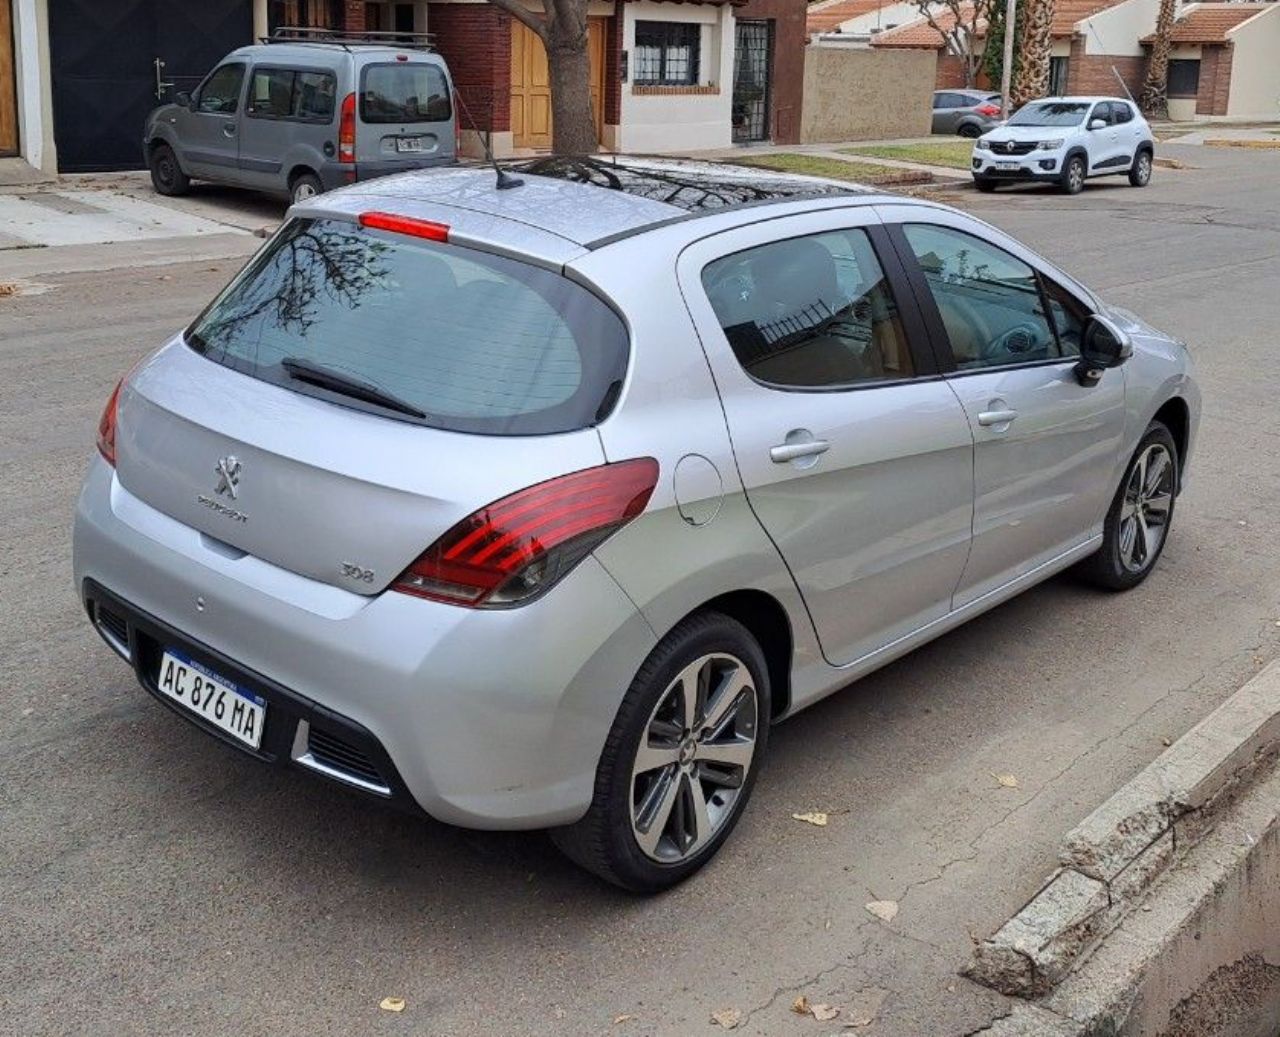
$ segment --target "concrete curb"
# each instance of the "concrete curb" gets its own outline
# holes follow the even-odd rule
[[[963,974],[1005,994],[1039,998],[1052,990],[1116,927],[1169,865],[1211,831],[1218,813],[1280,749],[1280,664],[1279,660],[1265,668],[1077,826],[1065,838],[1060,856],[1062,866],[1012,919],[977,947]]]

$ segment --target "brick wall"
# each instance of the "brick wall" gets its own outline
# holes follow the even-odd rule
[[[620,78],[621,57],[623,46],[624,0],[615,0],[614,15],[607,21],[606,30],[604,64],[604,124],[618,126],[621,120],[621,108],[622,86]]]
[[[773,66],[770,73],[770,137],[776,143],[797,143],[800,139],[802,98],[804,89],[806,32],[806,0],[749,0],[734,10],[736,18],[750,20],[759,19],[772,20],[774,35]]]
[[[1077,36],[1072,39],[1068,62],[1067,93],[1074,95],[1092,95],[1115,96],[1123,94],[1113,68],[1119,73],[1129,91],[1135,99],[1140,97],[1146,70],[1147,59],[1143,56],[1090,55],[1085,53],[1085,39]]]
[[[510,16],[487,4],[430,3],[428,7],[428,26],[435,38],[436,47],[449,66],[456,89],[479,130],[510,131],[510,93],[511,31]],[[459,110],[459,125],[464,129],[472,129],[465,113]]]
[[[343,0],[343,30],[350,32],[362,32],[366,30],[366,13],[365,0]]]
[[[966,89],[964,60],[955,55],[939,50],[937,54],[937,64],[934,90],[943,90]],[[979,69],[974,86],[981,89],[991,89],[989,80],[985,73]]]
[[[1233,52],[1230,45],[1216,46],[1202,46],[1196,110],[1196,115],[1226,115],[1228,111]]]

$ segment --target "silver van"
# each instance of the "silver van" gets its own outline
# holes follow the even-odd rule
[[[308,35],[305,30],[285,30],[261,44],[238,48],[219,64],[191,94],[179,93],[174,103],[158,107],[147,119],[144,136],[145,156],[155,189],[162,195],[183,195],[195,179],[288,195],[295,203],[340,186],[404,170],[454,162],[456,153],[452,79],[443,58],[431,51],[425,34]]]

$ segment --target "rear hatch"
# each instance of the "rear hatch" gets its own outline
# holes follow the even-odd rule
[[[452,91],[444,66],[419,55],[403,55],[404,60],[375,60],[359,67],[356,146],[356,163],[420,165],[425,160],[441,161],[453,157],[455,136]]]
[[[116,465],[122,486],[154,507],[228,546],[318,580],[365,593],[378,593],[450,527],[483,505],[537,482],[605,462],[595,425],[605,415],[626,371],[627,334],[619,317],[594,295],[550,270],[466,248],[363,227],[342,220],[298,219],[287,225],[178,340],[163,349],[132,377],[119,399]]]

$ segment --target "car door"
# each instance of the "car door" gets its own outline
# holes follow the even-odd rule
[[[932,133],[949,133],[954,131],[957,119],[959,97],[954,92],[935,92],[933,104],[932,123]]]
[[[1144,137],[1141,123],[1136,117],[1132,106],[1126,102],[1114,101],[1111,103],[1112,121],[1117,133],[1117,141],[1124,159],[1124,168],[1131,168],[1138,145]]]
[[[1095,106],[1086,123],[1086,128],[1095,120],[1103,120],[1107,125],[1095,130],[1087,130],[1088,136],[1091,173],[1105,173],[1127,165],[1121,138],[1121,129],[1116,125],[1112,104],[1108,102],[1099,102]]]
[[[246,67],[244,62],[228,62],[216,68],[195,91],[188,107],[180,111],[176,125],[182,166],[189,175],[205,179],[238,183],[238,129]]]
[[[678,262],[681,285],[719,391],[738,468],[751,507],[788,566],[811,614],[825,658],[836,666],[855,662],[947,613],[968,552],[972,505],[972,438],[963,409],[936,370],[923,325],[914,307],[901,305],[903,285],[899,260],[870,207],[833,209],[756,223],[704,239],[687,248]]]
[[[1100,381],[1082,386],[1075,373],[1082,329],[1091,307],[1086,298],[1043,270],[1031,254],[1001,234],[959,214],[902,209],[881,211],[901,252],[943,357],[944,377],[967,413],[974,436],[974,519],[972,549],[954,600],[957,609],[1095,542],[1114,488],[1111,482],[1125,427],[1125,375],[1122,368],[1105,371]]]

